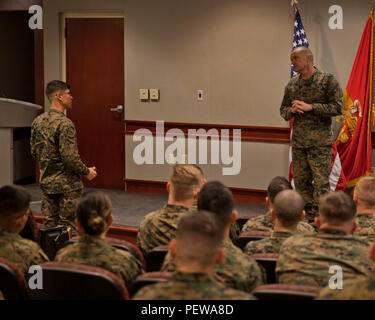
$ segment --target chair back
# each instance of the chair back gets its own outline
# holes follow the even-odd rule
[[[317,295],[322,288],[320,287],[299,285],[277,284],[266,284],[268,285],[257,286],[251,293],[260,300],[313,300]]]
[[[25,279],[23,273],[19,267],[9,260],[4,258],[0,258],[0,291],[6,300],[28,300],[29,298],[27,291],[27,287]]]
[[[100,299],[109,300],[129,300],[128,292],[122,280],[116,275],[104,269],[96,267],[72,263],[47,262],[40,265],[42,269],[43,279],[43,289],[39,289],[29,290],[29,295],[32,300],[96,300]]]
[[[145,257],[147,266],[147,271],[150,272],[160,271],[162,265],[165,257],[169,249],[169,246],[165,245],[161,246],[158,246],[152,249]]]
[[[246,245],[247,243],[251,241],[255,241],[270,237],[271,236],[271,232],[263,231],[252,231],[250,232],[245,232],[240,234],[238,238],[234,241],[234,244],[242,250]]]
[[[267,283],[270,284],[276,283],[276,272],[275,272],[277,260],[279,255],[278,254],[270,253],[266,253],[262,254],[256,254],[249,256],[255,260],[265,269],[267,277]]]
[[[130,295],[130,297],[132,297],[142,288],[149,285],[157,283],[162,282],[168,281],[171,277],[173,273],[171,272],[148,272],[138,276],[134,283],[132,285],[129,291]]]

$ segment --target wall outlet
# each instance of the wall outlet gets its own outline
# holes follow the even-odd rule
[[[159,89],[150,89],[150,94],[151,100],[155,101],[159,100]]]
[[[147,89],[139,89],[139,96],[140,100],[149,100],[149,90]]]
[[[197,99],[198,101],[202,101],[203,99],[203,90],[197,90]]]

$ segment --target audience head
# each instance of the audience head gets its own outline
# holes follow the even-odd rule
[[[273,206],[271,209],[271,215],[273,220],[277,219],[281,227],[289,229],[295,229],[299,221],[303,220],[305,215],[304,208],[304,202],[302,197],[296,192],[292,190],[285,190],[278,193],[275,198],[273,202]]]
[[[77,216],[77,222],[78,228],[86,234],[93,236],[100,236],[106,233],[113,219],[111,214],[112,206],[111,201],[108,196],[104,193],[99,191],[91,191],[84,194],[78,203],[76,212]]]
[[[204,177],[204,173],[201,167],[196,164],[190,164],[199,170],[201,174],[202,180],[202,185],[206,184],[207,182],[207,181]]]
[[[267,192],[266,202],[268,207],[272,207],[273,202],[275,198],[278,193],[284,190],[288,190],[288,189],[292,190],[292,186],[286,178],[281,176],[276,176],[278,177],[273,178],[270,183],[268,187]]]
[[[22,187],[14,185],[6,185],[0,188],[0,227],[10,231],[18,233],[22,231],[27,221],[27,216],[30,211],[29,206],[31,197],[29,193]]]
[[[218,181],[210,181],[205,184],[202,188],[198,196],[198,210],[203,210],[211,212],[216,215],[217,219],[222,223],[224,227],[228,227],[236,218],[237,214],[233,209],[234,205],[233,197],[231,191],[220,182]]]
[[[374,211],[375,214],[375,178],[373,177],[362,177],[358,182],[354,190],[353,200],[354,200],[358,207],[360,207],[360,210],[367,210]]]
[[[223,249],[221,248],[221,244],[223,237],[223,231],[222,226],[211,212],[203,211],[199,211],[187,214],[182,217],[179,222],[176,234],[176,238],[171,241],[170,246],[172,256],[174,256],[176,260],[177,270],[184,272],[198,272],[211,273],[215,265],[216,264],[221,262],[223,255]],[[199,249],[197,246],[199,243]]]
[[[318,217],[315,218],[315,224],[319,230],[324,228],[331,229],[341,230],[349,234],[354,232],[357,226],[357,222],[355,222],[356,206],[352,198],[346,194],[342,192],[330,192],[323,195],[319,198],[318,213]]]
[[[191,200],[196,198],[199,192],[199,190],[202,184],[202,175],[200,170],[195,165],[185,164],[180,164],[173,166],[170,181],[167,186],[167,189],[170,195],[173,199],[175,201],[181,202]]]

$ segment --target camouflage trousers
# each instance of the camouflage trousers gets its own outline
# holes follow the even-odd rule
[[[306,219],[310,222],[313,221],[318,209],[318,200],[320,196],[330,190],[329,183],[329,177],[332,159],[332,146],[317,146],[319,147],[301,148],[292,147],[293,177],[296,191],[300,193],[305,202]]]
[[[47,227],[53,227],[58,225],[62,225],[67,227],[71,227],[72,236],[77,235],[77,228],[75,223],[76,211],[76,205],[82,194],[82,190],[75,190],[69,193],[57,194],[43,194],[41,208],[42,213],[44,217],[44,225]]]

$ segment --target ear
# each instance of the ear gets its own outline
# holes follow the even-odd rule
[[[231,224],[234,223],[238,215],[238,212],[235,210],[233,210],[231,216]]]
[[[112,224],[113,220],[113,215],[111,214],[108,221],[108,227]]]
[[[84,234],[84,229],[76,217],[75,222],[76,224],[79,232],[80,234]]]
[[[267,207],[270,208],[270,200],[268,196],[266,196],[265,199]]]
[[[299,221],[303,221],[306,215],[306,214],[305,210],[302,210],[301,217],[299,220]]]
[[[168,193],[170,192],[170,188],[171,184],[169,181],[166,186],[166,189]]]
[[[350,232],[352,235],[358,228],[358,221],[354,221],[353,224],[352,228]]]
[[[27,222],[28,218],[28,217],[26,214],[22,216],[16,220],[17,228],[18,232],[21,232],[24,228]]]
[[[317,229],[319,230],[321,226],[321,222],[319,217],[315,217],[314,219],[314,223]]]
[[[276,220],[276,216],[274,208],[271,207],[270,210],[271,216],[271,220],[274,221]]]
[[[177,247],[176,240],[174,239],[173,238],[170,242],[169,246],[171,255],[174,259],[176,257]]]
[[[222,263],[224,259],[225,248],[221,247],[220,247],[218,251],[217,256],[215,260],[215,265],[218,264]]]
[[[370,258],[372,262],[375,262],[375,242],[372,242],[371,244],[369,254],[370,252]]]
[[[202,186],[206,184],[207,183],[207,179],[203,178],[202,181]]]
[[[357,205],[358,203],[358,196],[355,190],[353,196],[353,200]]]
[[[193,197],[195,201],[197,199],[200,191],[199,187],[198,189],[195,190],[194,193]]]

